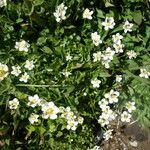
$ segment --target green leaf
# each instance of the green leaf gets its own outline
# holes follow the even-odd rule
[[[102,72],[98,75],[101,77],[110,77],[111,75],[107,72]]]
[[[105,7],[113,7],[115,6],[111,3],[107,1],[105,4]]]
[[[135,11],[133,14],[133,19],[136,24],[140,25],[142,22],[142,15],[141,11]]]
[[[96,9],[97,13],[97,17],[102,18],[104,19],[105,17],[102,10],[98,9]]]
[[[37,6],[43,4],[44,0],[33,0],[34,7],[35,6]]]
[[[46,41],[46,37],[40,37],[39,39],[38,37],[37,44],[40,45],[41,45],[45,43]]]
[[[53,53],[51,49],[49,47],[45,46],[42,48],[42,51],[48,54],[52,54]]]
[[[40,135],[43,135],[45,133],[46,129],[43,127],[42,126],[38,127],[38,128]]]
[[[25,14],[30,16],[33,12],[34,10],[34,5],[32,5],[32,2],[28,0],[25,0],[23,3],[22,7]]]
[[[28,132],[29,135],[33,132],[35,131],[35,127],[31,125],[29,125],[25,128],[27,129],[29,133]]]

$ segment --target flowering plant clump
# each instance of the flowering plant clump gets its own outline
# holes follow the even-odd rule
[[[0,135],[2,135],[2,142],[0,139],[0,148],[7,149],[44,149],[61,150],[70,149],[74,150],[101,149],[100,143],[112,140],[116,132],[111,126],[113,122],[118,122],[122,124],[128,124],[135,119],[141,121],[144,125],[149,126],[149,111],[148,107],[149,99],[149,83],[150,72],[149,45],[150,37],[149,14],[148,10],[149,2],[130,0],[121,2],[105,0],[79,1],[58,1],[54,0],[48,1],[40,0],[10,1],[0,0],[0,10],[1,8],[0,21],[0,86]]]

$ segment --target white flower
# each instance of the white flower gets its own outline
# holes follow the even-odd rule
[[[65,3],[61,3],[58,7],[57,5],[57,8],[55,12],[53,14],[55,17],[57,22],[59,22],[63,20],[66,20],[66,15],[65,17],[67,8],[64,4]]]
[[[32,125],[33,124],[36,122],[38,122],[39,115],[35,114],[36,113],[32,113],[28,119]]]
[[[6,6],[7,4],[7,0],[0,0],[0,7]]]
[[[109,60],[109,61],[113,60],[113,57],[115,53],[115,51],[113,51],[109,46],[105,51],[103,55],[102,54],[102,59],[105,61]]]
[[[99,88],[100,86],[101,81],[95,78],[94,80],[91,80],[91,84],[92,84],[94,88]]]
[[[150,74],[150,72],[149,72],[145,69],[140,69],[140,76],[139,74],[140,77],[149,78]]]
[[[15,48],[19,50],[20,51],[28,52],[29,46],[30,48],[30,44],[24,40],[19,41],[21,42],[16,42]]]
[[[8,66],[5,64],[0,63],[0,81],[4,80],[4,77],[5,79],[8,75]]]
[[[61,73],[66,77],[69,77],[72,73],[67,71],[65,71]]]
[[[103,110],[105,110],[107,105],[109,104],[107,100],[104,98],[98,102],[99,107]]]
[[[118,43],[120,44],[113,44],[114,49],[115,47],[115,52],[118,53],[123,53],[124,44]]]
[[[104,134],[103,136],[105,140],[108,140],[113,137],[112,135],[112,131],[114,130],[107,130]]]
[[[116,75],[116,82],[121,82],[122,80],[122,75]]]
[[[109,103],[112,104],[113,103],[117,103],[118,101],[118,96],[120,95],[118,91],[114,91],[112,88],[110,92],[105,94],[105,96],[104,94],[105,98],[109,99]]]
[[[78,122],[79,124],[83,124],[84,119],[82,118],[84,117],[78,117]]]
[[[72,56],[69,54],[67,54],[66,59],[66,61],[72,60]]]
[[[131,118],[131,114],[130,114],[126,111],[124,111],[121,115],[121,121],[124,122],[130,122]]]
[[[27,83],[28,79],[29,79],[29,75],[25,72],[21,77],[19,80],[19,81]]]
[[[19,102],[17,98],[13,98],[15,99],[9,101],[9,108],[12,109],[17,109],[19,105]]]
[[[88,19],[91,20],[92,18],[93,11],[91,11],[87,8],[86,8],[83,13],[83,17],[84,19]]]
[[[123,26],[123,28],[125,33],[133,31],[132,30],[131,28],[133,27],[133,24],[131,23],[129,23],[128,19]]]
[[[106,17],[104,22],[102,22],[102,27],[103,25],[105,30],[112,29],[113,29],[115,24],[114,19],[113,17]]]
[[[25,64],[25,68],[29,70],[32,70],[34,68],[34,64],[33,61],[26,60]]]
[[[114,115],[116,114],[114,113],[113,112],[110,108],[109,106],[105,106],[104,110],[103,108],[102,111],[101,117],[102,115],[104,119],[111,121],[114,120],[112,119],[116,117]]]
[[[82,94],[85,96],[87,96],[87,93],[85,92]]]
[[[104,126],[109,124],[109,120],[104,118],[106,117],[102,115],[100,116],[99,117],[98,122],[103,128]]]
[[[64,108],[62,112],[60,113],[62,113],[61,116],[61,117],[66,119],[69,120],[74,120],[76,117],[73,112],[72,112],[70,107],[66,107],[68,108]]]
[[[135,102],[127,102],[126,104],[126,108],[128,111],[130,113],[136,109],[135,104]]]
[[[101,146],[95,146],[91,149],[88,150],[103,150],[99,147]]]
[[[38,105],[40,105],[41,101],[41,100],[37,94],[33,96],[29,96],[28,99],[30,101],[26,104],[29,106],[33,107],[33,108],[37,106]]]
[[[127,54],[129,58],[129,59],[136,58],[137,57],[137,53],[132,50],[128,52],[127,53]]]
[[[42,116],[44,119],[48,119],[49,118],[53,120],[57,118],[57,113],[59,113],[59,109],[53,102],[49,102],[46,104],[42,105],[42,112],[43,112]]]
[[[121,39],[123,39],[123,36],[118,33],[117,34],[112,36],[113,42],[117,44],[120,44],[121,43]]]
[[[99,36],[97,32],[93,32],[95,33],[91,33],[91,37],[93,41],[93,43],[96,47],[97,46],[101,43],[103,42],[100,40],[100,34]]]
[[[102,60],[102,65],[104,65],[107,70],[110,66],[109,64],[110,60]],[[104,58],[104,55],[103,56]]]
[[[21,67],[19,66],[12,66],[12,69],[11,74],[16,75],[14,76],[19,76],[21,73],[21,69],[20,71]]]
[[[102,53],[100,51],[96,53],[93,53],[93,57],[95,59],[92,61],[97,62],[95,61],[100,61],[102,57]]]
[[[78,123],[77,121],[73,120],[68,120],[67,123],[67,129],[70,130],[70,129],[74,131],[76,130]]]

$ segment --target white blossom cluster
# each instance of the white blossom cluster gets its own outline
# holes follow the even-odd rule
[[[107,47],[105,51],[99,51],[95,53],[93,53],[93,62],[101,61],[102,63],[105,67],[105,68],[109,68],[110,67],[109,63],[113,60],[113,55],[114,57],[115,53],[122,53],[124,52],[123,48],[124,50],[124,45],[121,40],[123,39],[123,36],[118,33],[114,34],[116,35],[112,35],[113,45],[114,51],[111,47]],[[114,21],[113,17],[106,17],[105,21],[101,23],[103,24],[101,25],[103,25],[105,30],[113,29],[115,24]],[[97,46],[101,43],[102,43],[102,42],[100,35],[99,36],[97,32],[95,32],[91,34],[91,37],[94,45]],[[127,21],[126,21],[124,25],[123,26],[123,27],[125,34],[128,30],[130,32],[132,31],[131,27],[132,29],[133,24],[132,24]],[[132,50],[128,52],[127,53],[127,54],[129,58],[129,59],[136,58],[137,54]],[[128,22],[128,26],[127,24]]]
[[[58,108],[52,101],[48,102],[47,101],[42,99],[36,94],[33,96],[28,96],[28,100],[27,105],[28,106],[34,109],[36,107],[40,107],[42,114],[31,113],[28,119],[31,124],[33,124],[39,122],[39,118],[40,116],[44,119],[49,119],[54,120],[58,118],[58,113],[60,113],[60,117],[66,119],[67,123],[66,129],[67,128],[69,130],[75,131],[78,125],[83,123],[83,119],[84,120],[82,117],[75,115],[75,113],[71,111],[71,109],[70,107],[64,108],[65,107],[60,107]],[[12,110],[16,110],[19,106],[19,100],[17,98],[13,98],[15,99],[9,101],[9,108]]]
[[[12,69],[11,74],[17,77],[22,73],[21,68],[20,66],[12,66]],[[24,72],[21,76],[19,80],[19,81],[27,83],[29,78],[30,78],[29,74],[26,72]],[[25,65],[24,67],[29,70],[32,70],[35,66],[34,67],[34,62],[31,60],[32,61],[26,60]]]
[[[121,43],[121,41],[123,38],[123,36],[118,33],[114,35],[113,34],[112,39],[114,43],[113,46],[115,50],[115,53],[123,53],[124,44]]]
[[[57,5],[57,8],[55,12],[53,14],[55,17],[57,22],[59,22],[63,20],[66,20],[66,15],[65,17],[67,8],[64,4],[65,3],[61,3],[58,7]]]
[[[110,109],[109,102],[107,99],[103,98],[103,99],[99,101],[99,104],[98,102],[100,109],[101,107],[102,113],[99,117],[98,121],[101,125],[103,128],[106,124],[107,126],[110,122],[111,121],[115,119],[117,115],[114,111]]]
[[[105,94],[103,99],[99,101],[99,104],[98,102],[100,109],[101,107],[102,113],[99,117],[99,118],[98,122],[102,125],[101,126],[105,127],[104,126],[109,124],[110,122],[111,121],[115,119],[117,115],[112,109],[111,111],[109,104],[113,104],[118,102],[118,96],[121,94],[117,91],[114,91],[113,89],[111,90],[110,91],[110,92]]]
[[[132,111],[134,111],[136,109],[135,104],[135,102],[130,102],[130,101],[126,103],[125,108],[128,110],[124,111],[123,112],[121,115],[121,121],[124,122],[130,122],[132,116],[131,115]]]
[[[105,51],[101,52],[93,53],[93,57],[94,61],[93,59],[94,62],[102,60],[102,65],[106,66],[105,67],[105,68],[109,68],[110,67],[109,64],[113,59],[113,57],[115,53],[116,52],[109,47],[107,47]]]
[[[33,96],[28,96],[28,101],[27,106],[32,107],[30,108],[34,108],[38,106],[40,106],[41,107],[42,115],[41,114],[42,118],[47,119],[51,119],[53,120],[57,118],[57,114],[59,113],[59,109],[52,101],[50,102],[44,101],[43,99],[39,98],[40,97],[36,94]],[[15,99],[9,101],[9,108],[12,110],[14,110],[18,108],[19,104],[19,100],[17,98],[13,98]],[[38,119],[40,115],[39,114],[31,113],[28,119],[29,120],[31,124],[37,123],[39,121]]]
[[[71,111],[71,108],[69,107],[63,108],[65,107],[59,107],[61,113],[61,117],[66,119],[67,120],[67,124],[66,128],[69,130],[71,130],[75,131],[78,125],[83,123],[83,118],[79,116],[79,117],[75,115],[75,113]]]
[[[103,96],[106,98],[104,98],[98,102],[100,108],[101,108],[102,112],[103,113],[99,116],[98,123],[100,123],[102,127],[104,127],[110,124],[111,121],[115,120],[117,116],[119,117],[117,112],[116,112],[111,109],[110,108],[109,104],[114,104],[118,102],[118,96],[121,94],[117,91],[113,91],[115,90],[111,89],[110,92],[107,93]],[[123,111],[120,115],[119,113],[120,117],[120,120],[123,122],[130,122],[131,118],[131,113],[136,109],[135,104],[135,102],[127,102],[125,106],[125,109],[127,110]],[[112,134],[113,130],[111,129],[109,129],[105,132],[104,133],[103,138],[106,140],[110,140],[108,139],[112,138]]]

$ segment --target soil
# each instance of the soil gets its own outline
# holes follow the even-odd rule
[[[137,124],[139,123],[133,123],[132,125],[122,126],[119,127],[115,132],[112,139],[108,141],[104,141],[101,146],[102,148],[102,150],[150,150],[150,139],[148,130],[144,129]]]

